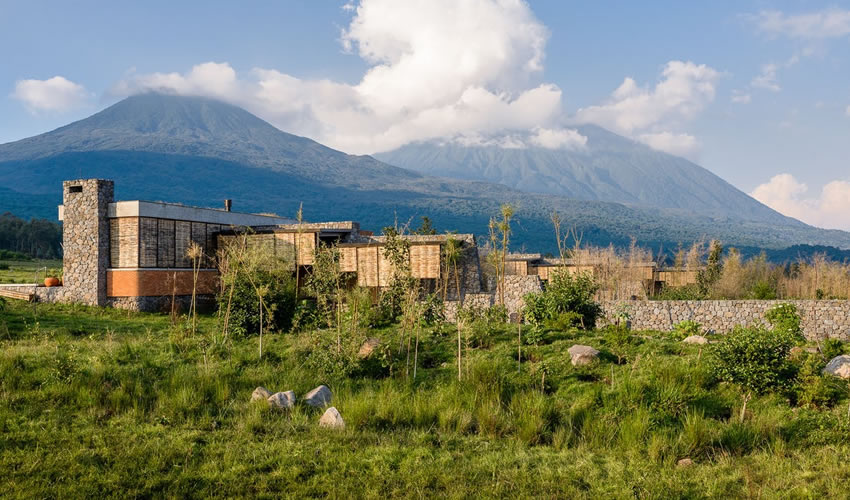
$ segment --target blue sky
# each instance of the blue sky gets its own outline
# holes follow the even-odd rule
[[[569,127],[576,122],[592,121],[651,146],[688,157],[780,211],[820,226],[850,229],[850,141],[850,3],[809,1],[691,2],[460,0],[265,1],[231,2],[0,1],[0,143],[35,135],[84,117],[132,93],[153,90],[218,97],[243,106],[277,126],[352,153],[368,153],[395,147],[410,141],[438,138],[496,144],[571,148],[592,147]]]

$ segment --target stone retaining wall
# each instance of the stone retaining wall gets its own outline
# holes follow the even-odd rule
[[[756,300],[718,300],[716,301],[609,301],[601,303],[606,316],[612,319],[619,307],[626,307],[630,315],[631,328],[637,330],[650,330],[671,331],[680,321],[691,320],[700,323],[705,331],[716,333],[727,333],[738,325],[750,326],[758,323],[767,324],[764,315],[766,311],[780,304],[789,303],[796,306],[801,317],[803,333],[810,340],[829,338],[837,338],[850,341],[850,300],[796,300],[778,301]],[[599,326],[604,326],[606,321],[602,320]]]

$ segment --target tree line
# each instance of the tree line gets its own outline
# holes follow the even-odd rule
[[[0,214],[0,250],[20,253],[33,258],[53,259],[62,257],[62,228],[60,224],[46,219],[36,219],[26,220],[16,216],[9,212]]]

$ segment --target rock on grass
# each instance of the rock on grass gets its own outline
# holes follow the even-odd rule
[[[267,400],[271,396],[271,392],[267,389],[259,385],[253,392],[251,396],[251,401]]]
[[[269,405],[274,408],[284,411],[285,410],[291,410],[295,405],[296,397],[294,392],[290,390],[291,391],[280,392],[276,393],[268,398]]]
[[[823,371],[824,373],[839,377],[843,379],[850,379],[850,355],[840,355],[829,361]]]
[[[571,359],[572,366],[579,366],[591,364],[593,362],[599,357],[599,351],[589,346],[583,345],[574,345],[568,349]]]
[[[326,410],[322,416],[319,421],[319,426],[322,427],[336,429],[345,429],[345,423],[343,419],[338,411],[335,407],[331,407]]]
[[[321,407],[330,404],[332,398],[332,394],[329,388],[325,385],[321,385],[308,392],[304,397],[304,402],[309,405],[315,407]]]

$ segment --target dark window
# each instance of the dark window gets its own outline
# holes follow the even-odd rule
[[[83,191],[83,187],[78,185],[76,186],[70,186],[69,189],[69,193],[80,193]]]

